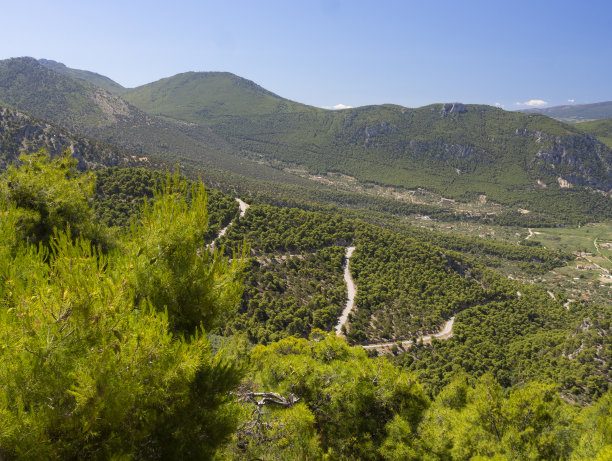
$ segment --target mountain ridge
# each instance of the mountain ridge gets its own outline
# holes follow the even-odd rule
[[[354,144],[358,137],[368,146],[375,145],[402,128],[394,115],[387,121],[385,114],[392,112],[414,117],[430,111],[440,118],[457,117],[470,111],[496,113],[518,125],[516,130],[523,130],[529,117],[514,116],[509,112],[488,106],[453,103],[440,103],[413,109],[391,104],[344,109],[340,112],[311,107],[285,100],[272,93],[275,103],[250,103],[237,106],[234,100],[227,104],[223,102],[216,103],[216,98],[226,94],[229,80],[239,78],[230,73],[183,73],[131,90],[123,97],[147,113],[166,116],[211,127],[215,132],[240,148],[268,161],[285,163],[285,167],[305,166],[315,174],[337,171],[357,177],[355,169],[346,170],[317,147],[322,144],[321,135],[328,135],[326,151],[338,154],[347,148],[330,139],[345,138],[346,143]],[[598,163],[603,175],[595,179],[597,168],[585,167],[577,174],[562,172],[571,176],[562,180],[575,185],[591,187],[608,192],[612,187],[612,177],[609,172],[612,156],[592,138],[585,138],[584,142],[595,154],[586,163]],[[474,141],[466,144],[444,142],[440,145],[424,144],[418,135],[416,140],[398,139],[399,143],[420,144],[419,148],[443,160],[458,163],[451,168],[465,170],[471,167],[460,159],[484,150],[483,146],[474,146]],[[546,150],[532,152],[539,155],[526,161],[545,165],[543,174],[550,176],[552,182],[559,181],[552,170],[556,164],[581,164],[580,155],[567,157],[565,152],[576,148],[576,140],[570,140],[568,146],[558,145]],[[575,129],[538,119],[545,128],[555,130],[550,134],[537,135],[539,143],[561,135],[579,137],[584,135]],[[364,176],[362,180],[382,183],[387,174]],[[416,187],[425,186],[400,180],[389,184],[393,186]],[[345,123],[360,119],[359,133],[351,131],[353,123]],[[374,114],[378,119],[375,126],[369,125],[370,117],[363,114]],[[304,165],[304,156],[309,157],[317,156],[319,160]],[[224,91],[218,92],[220,78],[226,78]],[[280,109],[276,104],[279,99],[289,105]],[[470,126],[466,128],[463,137],[469,137]],[[430,117],[429,124],[441,123]],[[531,132],[543,131],[537,125]],[[476,129],[487,129],[482,122]],[[298,126],[292,126],[292,119],[297,121]],[[537,178],[531,177],[530,182],[535,183]],[[210,76],[215,76],[215,81],[211,83]],[[337,129],[342,123],[345,129]],[[247,105],[247,110],[238,110]],[[491,127],[499,132],[500,127]],[[311,138],[307,134],[314,131]]]
[[[240,155],[222,138],[205,126],[198,126],[179,120],[163,119],[146,113],[117,96],[91,83],[64,75],[44,66],[33,57],[7,59],[0,61],[0,103],[45,120],[82,135],[111,143],[132,151],[139,156],[145,155],[153,159],[159,159],[168,164],[176,163],[180,159],[188,159],[195,163],[196,169],[221,170],[239,174],[251,173],[256,180],[270,177],[289,182],[305,182],[300,178],[256,163]]]
[[[54,71],[69,77],[79,79],[98,86],[114,94],[118,95],[123,93],[128,90],[118,83],[103,75],[91,71],[69,68],[64,64],[53,60],[43,59],[37,59],[38,63]]]
[[[227,171],[254,178],[304,185],[316,189],[326,186],[295,171],[303,171],[312,176],[340,173],[351,176],[361,183],[412,190],[423,188],[456,200],[470,201],[484,195],[490,200],[512,207],[565,216],[570,208],[593,216],[612,207],[604,205],[605,197],[590,194],[589,189],[597,189],[608,194],[612,188],[612,150],[576,126],[562,123],[542,115],[506,111],[491,106],[454,103],[435,104],[415,109],[395,105],[367,106],[336,111],[315,108],[284,99],[252,82],[229,73],[184,73],[130,90],[120,98],[93,84],[49,70],[31,57],[0,61],[0,101],[84,134],[133,150],[138,154],[170,160],[189,159],[194,167]]]
[[[521,109],[520,112],[527,113],[536,113],[548,116],[567,123],[576,123],[604,119],[612,117],[612,101],[601,102],[585,104],[576,104],[555,106],[546,108],[537,108]]]

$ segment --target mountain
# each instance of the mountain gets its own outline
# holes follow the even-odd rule
[[[76,135],[58,126],[32,117],[22,112],[6,107],[0,107],[0,170],[23,153],[31,153],[43,149],[53,156],[59,155],[66,149],[70,150],[73,156],[78,162],[79,168],[92,170],[110,166],[129,166],[146,164],[146,158],[140,160],[131,153],[118,148],[114,145],[97,141]]]
[[[249,81],[228,73],[199,73],[189,72],[130,90],[123,96],[127,101],[148,113],[206,126],[236,148],[252,158],[286,169],[303,169],[315,176],[337,171],[354,177],[360,181],[410,189],[421,187],[458,199],[470,199],[482,194],[502,203],[514,202],[520,194],[531,194],[534,188],[555,187],[559,184],[589,187],[608,192],[612,187],[612,150],[577,129],[539,116],[508,112],[487,106],[456,104],[440,104],[414,109],[390,105],[364,107],[337,111],[324,110],[286,100]]]
[[[42,65],[56,72],[72,78],[84,81],[93,84],[110,92],[118,95],[123,93],[128,90],[108,77],[89,71],[70,68],[63,64],[52,60],[40,59],[37,61]]]
[[[600,141],[604,143],[608,146],[612,148],[612,118],[607,118],[607,119],[588,121],[590,122],[582,122],[576,125],[578,128],[591,135],[595,137]]]
[[[519,208],[554,216],[565,221],[572,215],[578,220],[612,218],[612,202],[608,196],[591,192],[593,188],[607,194],[612,188],[612,150],[574,125],[568,125],[540,115],[504,111],[493,107],[455,103],[437,104],[415,109],[392,105],[370,106],[338,111],[319,109],[287,100],[249,81],[228,73],[189,72],[126,91],[121,97],[85,81],[52,70],[30,57],[0,61],[0,101],[36,116],[89,136],[135,151],[139,155],[171,162],[188,161],[192,168],[231,173],[274,182],[296,184],[314,190],[331,190],[340,187],[333,175],[342,174],[362,187],[396,188],[405,193],[420,187],[457,201],[488,200],[506,205],[515,211]]]
[[[254,116],[229,116],[210,125],[213,131],[244,150],[292,168],[303,167],[313,174],[338,172],[355,177],[360,181],[411,189],[421,187],[458,199],[472,198],[481,194],[491,195],[493,200],[507,203],[514,191],[528,191],[546,186],[555,187],[560,178],[574,185],[590,187],[608,192],[612,187],[612,151],[603,144],[574,127],[537,115],[516,114],[487,106],[448,104],[438,104],[416,109],[408,109],[398,106],[374,106],[338,111],[312,111],[307,113],[265,114]]]
[[[273,113],[282,114],[309,111],[317,111],[317,109],[288,100],[277,95],[248,80],[227,72],[186,72],[129,90],[123,95],[124,99],[147,113],[207,125],[214,120],[231,116],[254,116]]]
[[[546,108],[523,109],[521,112],[526,113],[536,113],[548,116],[555,119],[568,123],[573,123],[580,122],[603,119],[612,117],[612,101],[603,102],[588,104],[565,105]]]
[[[196,169],[214,170],[248,175],[253,178],[298,183],[307,181],[237,155],[236,149],[207,127],[175,120],[163,119],[145,113],[118,96],[88,82],[70,77],[52,70],[33,58],[25,57],[0,61],[0,103],[61,126],[73,132],[114,144],[133,151],[136,155],[169,164],[187,160]]]

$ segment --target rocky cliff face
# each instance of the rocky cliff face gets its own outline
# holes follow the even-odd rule
[[[359,124],[355,117],[345,117],[343,129],[338,132],[347,144],[359,145],[368,149],[377,149],[381,152],[392,153],[391,158],[406,158],[440,167],[452,166],[468,173],[480,167],[505,162],[508,167],[519,164],[524,166],[527,177],[534,181],[544,178],[543,185],[562,184],[566,187],[582,186],[608,193],[612,191],[612,150],[594,137],[570,128],[550,127],[536,119],[503,120],[504,114],[493,114],[481,124],[477,118],[484,109],[455,103],[434,107],[434,113],[442,115],[403,125],[403,119],[390,116],[386,119]],[[543,129],[514,128],[517,124],[528,125],[543,125]],[[464,123],[468,117],[475,119],[475,123]]]
[[[461,103],[447,103],[442,105],[442,107],[440,111],[440,115],[444,116],[445,115],[456,113],[463,113],[467,112],[467,109],[465,105]]]
[[[559,137],[552,137],[540,132],[536,132],[531,134],[542,147],[535,155],[534,162],[540,169],[552,175],[558,175],[564,184],[586,186],[606,192],[612,191],[612,150],[591,136],[587,135]]]

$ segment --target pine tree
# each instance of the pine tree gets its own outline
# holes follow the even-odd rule
[[[144,207],[144,221],[104,250],[92,244],[88,208],[89,178],[73,171],[68,157],[51,161],[42,154],[21,158],[21,166],[11,167],[0,182],[0,390],[0,459],[131,459],[207,459],[235,429],[238,413],[230,392],[239,382],[242,368],[222,351],[213,356],[204,332],[226,311],[237,305],[240,293],[240,262],[236,257],[231,264],[217,253],[210,255],[200,237],[206,230],[206,195],[203,187],[198,185],[188,205],[180,177],[172,178],[152,206]]]

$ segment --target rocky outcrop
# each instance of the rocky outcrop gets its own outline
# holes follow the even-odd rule
[[[65,149],[69,149],[78,163],[78,168],[82,170],[121,165],[126,167],[135,162],[127,153],[116,147],[75,135],[55,125],[31,117],[22,112],[9,108],[0,107],[0,168],[4,168],[13,161],[22,153],[32,153],[44,148],[52,157],[61,154]]]
[[[382,135],[391,133],[395,133],[398,131],[398,127],[387,122],[383,121],[377,125],[373,126],[365,126],[364,131],[364,140],[366,144],[368,143],[371,138]]]
[[[486,152],[480,150],[471,145],[461,144],[455,144],[440,142],[410,141],[406,146],[408,151],[423,157],[427,156],[441,161],[460,160],[464,160],[469,159],[483,163],[490,163],[486,159],[487,157]]]
[[[533,138],[539,149],[531,163],[540,170],[555,178],[561,188],[569,188],[573,186],[584,186],[606,192],[612,191],[612,150],[592,136],[587,134],[560,136],[551,135],[538,130],[532,131],[523,128],[514,130],[516,135]]]
[[[558,137],[551,137],[535,132],[536,142],[544,145],[536,154],[534,160],[540,168],[552,175],[562,174],[563,182],[574,185],[589,187],[608,192],[612,189],[612,150],[589,135]]]
[[[461,103],[445,103],[447,104],[443,104],[440,113],[443,116],[448,114],[459,113],[463,113],[467,112],[467,109],[465,105]]]

